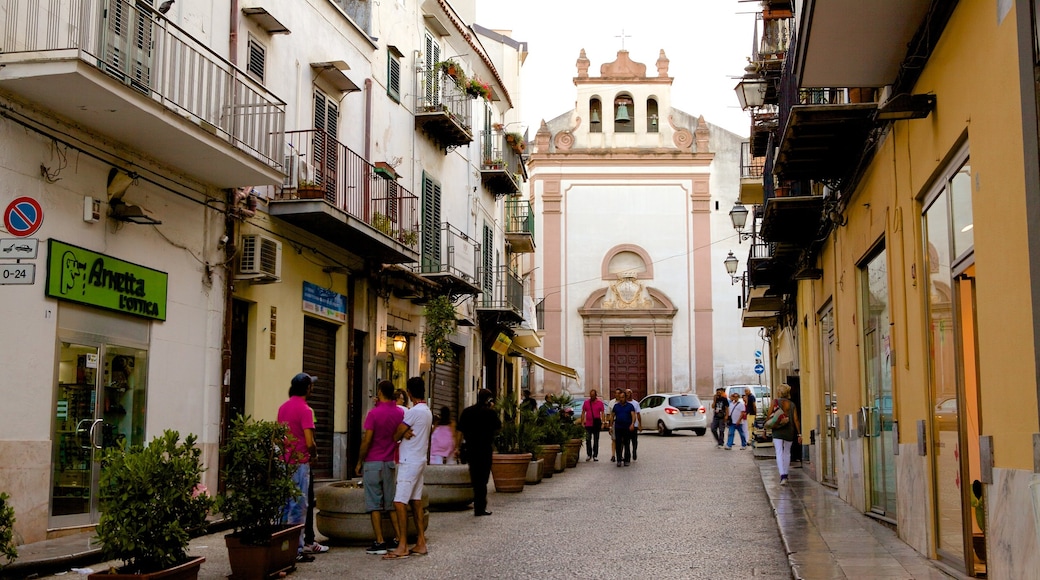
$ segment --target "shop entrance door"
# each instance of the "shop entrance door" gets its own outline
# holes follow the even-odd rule
[[[892,435],[894,427],[892,356],[892,347],[888,292],[886,252],[882,249],[861,270],[863,312],[862,317],[863,335],[861,340],[863,355],[866,406],[860,409],[867,440],[870,497],[869,506],[873,512],[894,520],[896,516],[895,456]]]
[[[97,523],[99,515],[98,485],[101,458],[105,449],[130,445],[141,445],[144,441],[144,429],[147,350],[110,344],[84,337],[61,342],[56,404],[53,426],[52,487],[50,513],[50,527],[62,527]]]
[[[836,339],[835,335],[833,306],[828,305],[820,317],[822,378],[823,382],[823,402],[821,419],[819,423],[819,431],[822,469],[821,476],[822,482],[831,486],[837,486],[837,450],[838,430],[837,397],[835,379]]]

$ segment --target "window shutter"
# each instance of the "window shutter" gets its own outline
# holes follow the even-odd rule
[[[439,103],[438,76],[436,68],[436,64],[440,61],[439,46],[434,38],[431,34],[427,33],[425,39],[425,52],[426,56],[425,61],[426,68],[425,77],[425,93],[426,103],[435,105]]]
[[[247,72],[253,76],[258,81],[262,83],[264,82],[265,63],[266,55],[264,46],[250,35],[248,42],[248,51]]]
[[[494,287],[494,262],[493,258],[494,252],[494,237],[492,229],[486,222],[483,227],[483,251],[482,255],[483,279],[483,290],[487,300],[492,299]]]
[[[422,255],[424,271],[431,272],[440,271],[441,263],[441,241],[440,237],[441,209],[441,185],[424,174],[423,179],[422,224]]]
[[[400,103],[400,84],[401,64],[398,58],[388,51],[388,95],[396,101]]]

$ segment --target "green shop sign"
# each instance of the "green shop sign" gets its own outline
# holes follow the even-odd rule
[[[168,274],[51,239],[49,243],[47,272],[46,295],[54,298],[76,302],[147,318],[166,320],[166,310]]]

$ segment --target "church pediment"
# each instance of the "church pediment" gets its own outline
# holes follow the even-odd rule
[[[615,61],[601,65],[600,70],[601,79],[616,80],[646,79],[646,65],[632,61],[629,56],[629,52],[624,50],[619,51]]]

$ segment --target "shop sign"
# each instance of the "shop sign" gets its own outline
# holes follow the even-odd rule
[[[47,296],[94,306],[142,317],[161,320],[166,320],[168,274],[51,239],[49,243],[46,291]]]
[[[346,322],[346,296],[308,282],[303,282],[303,311],[342,323]]]

